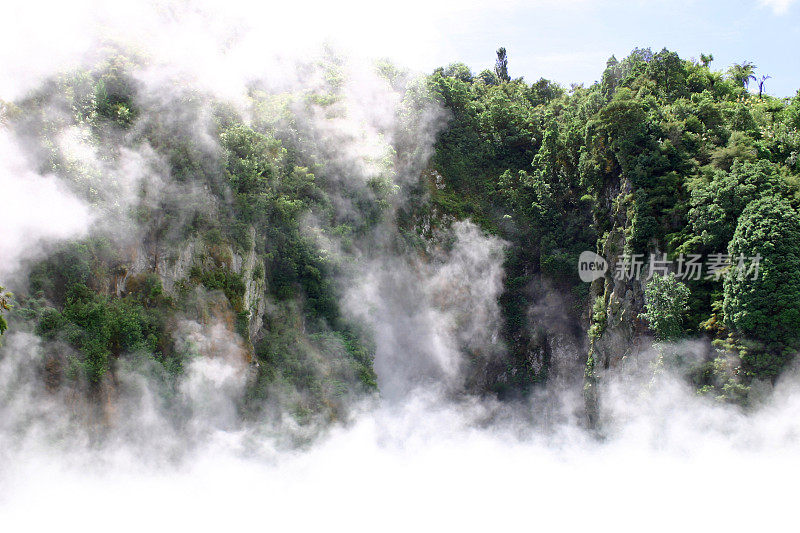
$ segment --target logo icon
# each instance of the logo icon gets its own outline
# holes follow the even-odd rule
[[[578,271],[580,279],[584,282],[591,282],[604,276],[604,275],[608,268],[607,263],[603,257],[591,251],[585,251],[580,254],[579,258]]]

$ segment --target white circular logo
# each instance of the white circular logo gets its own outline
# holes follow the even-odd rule
[[[579,258],[578,271],[580,279],[584,282],[591,282],[604,276],[604,275],[608,268],[607,263],[603,257],[591,251],[585,251],[580,254]]]

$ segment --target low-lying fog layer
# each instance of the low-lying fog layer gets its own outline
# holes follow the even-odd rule
[[[706,401],[666,375],[645,387],[630,375],[612,386],[604,404],[605,424],[601,434],[587,432],[571,414],[575,398],[563,393],[511,407],[473,399],[447,400],[432,390],[417,390],[398,400],[366,402],[349,421],[338,423],[314,438],[290,445],[280,436],[295,429],[278,423],[251,427],[236,422],[234,401],[240,370],[215,360],[196,359],[184,378],[179,392],[190,414],[180,425],[154,406],[146,379],[131,374],[122,380],[139,381],[136,396],[122,402],[115,426],[102,438],[67,422],[66,407],[26,386],[26,352],[12,349],[29,341],[11,335],[6,341],[11,347],[0,367],[3,395],[0,435],[0,517],[15,530],[107,529],[128,530],[179,528],[183,530],[245,527],[274,530],[361,529],[475,530],[517,528],[570,531],[583,527],[605,530],[664,530],[709,528],[720,530],[782,529],[792,521],[794,492],[789,484],[800,463],[800,394],[794,378],[787,377],[776,389],[772,402],[749,415]]]

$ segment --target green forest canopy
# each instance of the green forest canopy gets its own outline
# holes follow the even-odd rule
[[[606,251],[620,234],[623,253],[759,254],[764,257],[763,277],[756,284],[737,277],[692,280],[673,288],[680,297],[679,311],[651,307],[642,315],[657,337],[668,339],[703,336],[716,340],[717,350],[736,360],[726,375],[711,375],[706,366],[696,371],[698,388],[714,388],[732,380],[774,379],[797,348],[800,320],[799,204],[800,98],[780,99],[769,96],[755,66],[745,61],[724,72],[711,69],[712,56],[701,55],[701,62],[683,59],[673,52],[637,49],[621,61],[611,57],[599,83],[567,89],[543,78],[532,83],[513,77],[513,61],[501,47],[495,67],[476,74],[459,62],[436,70],[422,80],[425,92],[408,90],[408,113],[420,113],[426,98],[436,99],[449,113],[449,121],[439,135],[420,187],[410,187],[396,219],[409,248],[421,247],[418,221],[435,210],[440,224],[453,219],[469,219],[508,242],[501,307],[507,359],[484,380],[487,389],[502,394],[523,394],[547,377],[547,369],[533,368],[531,353],[547,351],[540,325],[529,323],[530,285],[544,279],[571,302],[572,321],[601,336],[606,308],[577,277],[577,256],[584,250]],[[325,233],[346,243],[370,230],[390,213],[393,188],[385,176],[377,176],[365,188],[344,192],[364,216],[348,219],[332,209],[332,195],[337,186],[324,162],[309,156],[300,130],[277,130],[269,113],[281,102],[256,92],[251,96],[257,119],[249,124],[220,104],[215,107],[216,138],[223,151],[220,159],[210,162],[190,137],[177,135],[150,114],[136,132],[170,162],[172,176],[204,182],[225,201],[217,219],[201,214],[180,222],[182,235],[203,238],[211,258],[193,268],[174,293],[166,294],[157,276],[141,274],[123,296],[107,293],[107,282],[114,268],[121,268],[118,250],[99,238],[70,243],[35,266],[12,314],[32,321],[41,337],[66,341],[78,353],[65,364],[70,374],[97,383],[118,358],[143,352],[172,372],[179,372],[186,357],[170,343],[170,317],[192,307],[195,286],[222,293],[236,317],[236,329],[251,345],[260,370],[250,396],[263,398],[275,383],[303,392],[303,408],[319,409],[354,384],[375,387],[369,335],[341,316],[335,273],[344,266],[324,255],[300,227],[304,215],[313,212]],[[67,121],[89,125],[100,144],[107,131],[128,131],[144,115],[126,62],[119,58],[99,69],[61,78],[57,90],[74,114]],[[254,250],[263,266],[257,272],[272,303],[264,315],[265,333],[251,340],[248,325],[252,312],[243,305],[245,283],[224,258],[226,247],[239,252]],[[164,201],[162,216],[141,205],[137,215],[152,239],[166,234],[173,206]],[[6,121],[26,121],[47,98],[40,95],[9,106]],[[53,152],[49,166],[69,178],[79,179]],[[301,96],[322,105],[336,100],[335,83],[330,93]],[[36,125],[42,147],[48,147],[48,123]],[[0,333],[7,327],[1,312],[10,310],[5,297],[0,302]],[[582,318],[593,308],[591,329]],[[760,78],[757,95],[748,90]]]

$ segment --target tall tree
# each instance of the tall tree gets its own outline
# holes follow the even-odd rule
[[[710,63],[714,60],[713,54],[708,54],[708,55],[701,53],[700,56],[700,60],[702,64],[703,67],[708,67]]]
[[[731,78],[745,89],[749,88],[749,83],[757,79],[754,73],[757,67],[752,63],[748,61],[744,61],[741,63],[735,64],[729,68],[728,73]]]
[[[771,78],[771,76],[766,75],[762,76],[758,83],[758,94],[760,100],[762,97],[766,80]]]
[[[778,196],[769,195],[753,201],[742,213],[728,251],[732,258],[732,274],[725,278],[723,310],[726,321],[732,332],[747,346],[742,358],[748,372],[757,377],[773,377],[777,375],[795,349],[800,346],[800,247],[800,215],[787,201]],[[737,258],[741,256],[748,258],[758,257],[758,270],[753,269],[753,260],[746,260],[740,269]]]
[[[497,50],[497,58],[495,68],[495,72],[497,76],[501,82],[507,82],[511,79],[508,73],[508,65],[506,49],[502,47]]]

